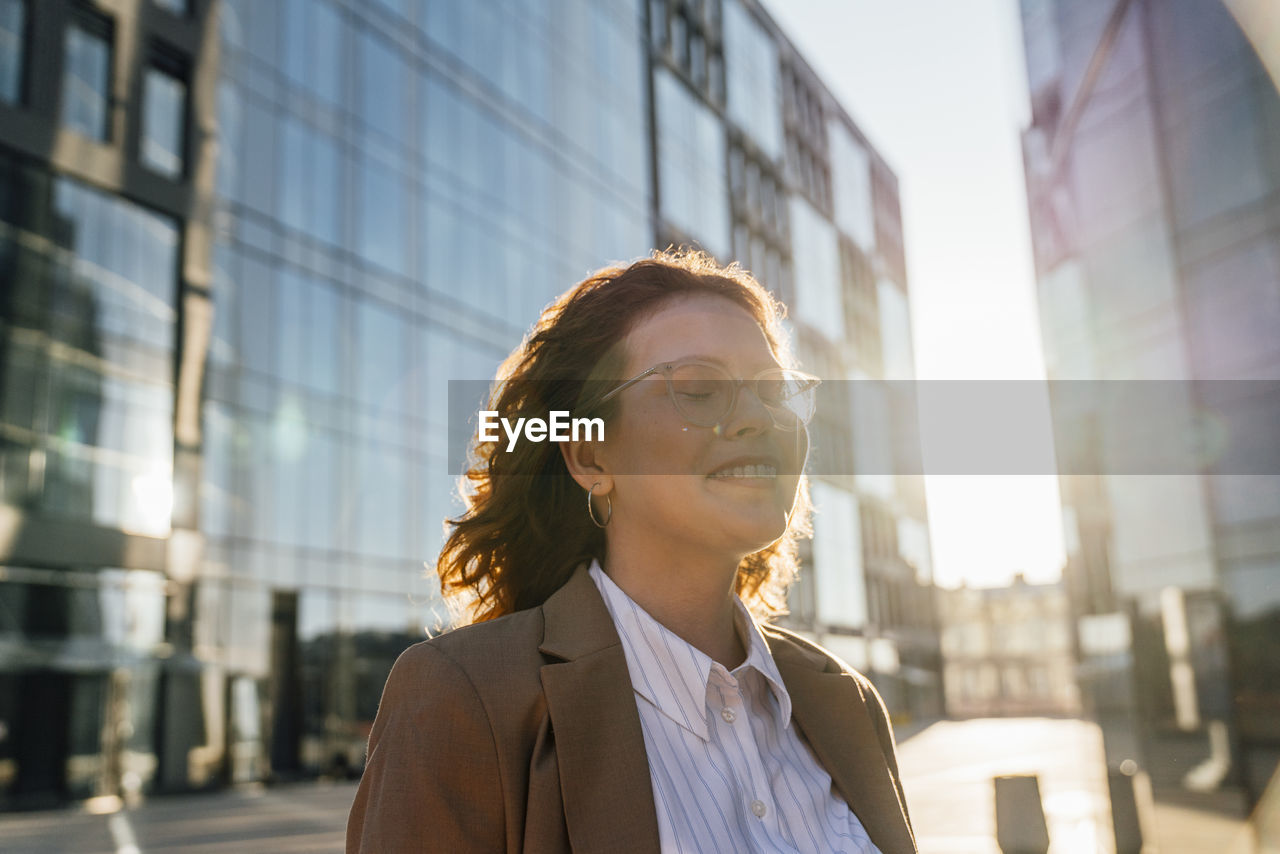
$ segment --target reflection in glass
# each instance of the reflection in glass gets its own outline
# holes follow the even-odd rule
[[[361,97],[358,104],[359,114],[366,126],[399,143],[404,143],[405,130],[404,123],[406,111],[405,85],[409,78],[407,66],[395,48],[364,29],[359,36],[359,48]]]
[[[333,138],[288,115],[282,120],[280,132],[278,216],[285,224],[329,243],[338,243],[342,163],[337,144]]]
[[[216,188],[219,196],[229,200],[236,196],[240,151],[241,115],[242,107],[236,87],[225,81],[219,81],[217,88],[217,114],[219,145],[218,154],[215,159],[216,173]],[[228,17],[225,9],[222,17]]]
[[[408,478],[411,470],[403,453],[389,446],[372,443],[364,443],[356,448],[356,465],[357,479],[355,499],[354,528],[356,550],[362,554],[388,558],[411,558],[411,552],[407,536]]]
[[[309,548],[335,550],[344,546],[343,528],[346,515],[344,511],[341,457],[343,446],[335,434],[322,430],[314,430],[309,434],[302,465],[304,473],[303,492],[299,500],[303,531],[303,544]]]
[[[271,269],[255,256],[246,255],[242,260],[240,267],[241,274],[237,289],[239,324],[238,334],[239,352],[244,366],[267,374],[274,373],[274,354],[277,323],[275,304],[276,289]]]
[[[236,500],[232,476],[235,427],[229,406],[212,401],[205,401],[203,408],[203,454],[201,470],[200,504],[200,525],[203,532],[212,537],[226,536],[231,533],[232,507]]]
[[[243,167],[240,171],[241,181],[235,199],[268,216],[276,209],[273,203],[276,169],[273,159],[262,154],[275,150],[275,137],[278,131],[277,117],[258,100],[242,95],[243,132],[239,160]],[[273,4],[262,4],[267,8]]]
[[[327,102],[335,104],[341,100],[343,73],[342,24],[338,12],[327,2],[320,0],[289,0],[283,9],[284,61],[285,73],[294,85]]]
[[[34,303],[6,303],[5,321],[11,326],[0,357],[6,369],[3,415],[12,446],[6,448],[3,466],[6,498],[32,503],[54,516],[86,520],[136,533],[160,536],[169,532],[172,503],[172,351],[177,264],[177,229],[171,221],[68,179],[40,182],[37,173],[20,170],[10,174],[30,202],[27,229],[50,238],[69,253],[50,253],[38,243],[8,244],[27,282],[37,285],[43,298]],[[43,454],[44,463],[38,477],[27,465],[31,453]]]
[[[361,255],[370,261],[396,273],[407,275],[406,229],[408,208],[405,179],[374,156],[366,154],[361,163],[359,226],[359,250]]]
[[[289,383],[320,393],[331,395],[338,393],[341,362],[341,339],[339,328],[340,301],[334,287],[328,282],[304,275],[291,268],[283,268],[279,277],[279,300],[280,326],[276,341],[280,377]]]
[[[402,316],[382,305],[371,301],[362,301],[357,308],[357,359],[358,373],[356,394],[363,403],[377,412],[407,412],[409,403],[405,382],[409,365],[406,348],[407,340],[406,324]]]

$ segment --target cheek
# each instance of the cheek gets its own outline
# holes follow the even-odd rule
[[[698,471],[699,463],[706,451],[707,437],[703,436],[704,431],[689,427],[671,413],[667,413],[670,404],[663,400],[664,406],[649,410],[640,405],[606,427],[609,457],[617,474],[687,474]]]
[[[644,436],[634,443],[634,456],[638,472],[650,472],[662,475],[692,475],[701,471],[707,452],[707,441],[703,436],[694,432],[695,428],[687,428],[680,424],[662,423],[658,422],[648,426]]]

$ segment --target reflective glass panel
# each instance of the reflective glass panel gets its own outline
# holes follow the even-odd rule
[[[406,105],[405,90],[409,78],[407,66],[392,46],[365,31],[361,33],[359,44],[361,98],[358,105],[359,113],[366,126],[396,141],[402,140],[405,132]]]
[[[409,367],[406,350],[407,336],[405,321],[392,310],[374,302],[366,301],[360,303],[358,310],[358,380],[356,392],[362,402],[378,411],[406,412],[408,404],[408,397],[405,385]]]
[[[414,469],[401,451],[385,445],[369,443],[358,447],[356,454],[357,490],[355,498],[354,517],[355,546],[359,553],[388,558],[409,558],[407,518],[404,511],[408,506],[408,476]]]
[[[331,103],[336,103],[342,98],[342,23],[339,14],[329,3],[318,0],[289,0],[284,7],[284,67],[287,77],[296,85],[313,95]]]
[[[408,208],[403,177],[374,157],[366,156],[363,161],[360,176],[359,252],[364,258],[390,271],[403,274],[407,274],[406,231]]]

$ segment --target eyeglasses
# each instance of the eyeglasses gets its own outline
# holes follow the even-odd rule
[[[766,369],[750,379],[735,379],[724,369],[714,364],[697,361],[681,361],[656,365],[617,386],[602,397],[600,403],[606,402],[629,387],[654,374],[663,374],[670,399],[681,417],[693,426],[714,427],[724,422],[733,412],[740,386],[749,385],[758,399],[770,413],[775,427],[782,430],[797,430],[808,424],[814,413],[819,378],[799,371],[781,368]]]

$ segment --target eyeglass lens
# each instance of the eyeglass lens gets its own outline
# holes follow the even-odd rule
[[[728,416],[733,405],[737,381],[716,366],[701,364],[676,365],[668,374],[669,391],[677,409],[689,423],[701,426],[716,426]],[[802,375],[783,369],[765,371],[749,383],[760,401],[770,410],[776,426],[783,429],[797,429],[812,418],[815,394],[811,382]]]

